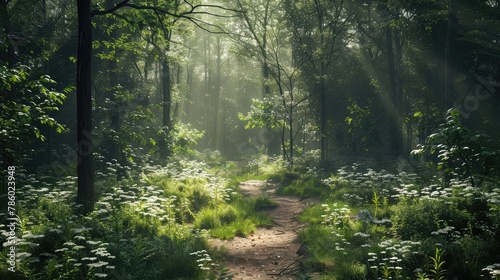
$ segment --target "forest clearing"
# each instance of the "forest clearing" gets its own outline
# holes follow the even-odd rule
[[[0,280],[174,279],[211,280],[225,279],[446,280],[500,280],[500,0],[0,0]]]

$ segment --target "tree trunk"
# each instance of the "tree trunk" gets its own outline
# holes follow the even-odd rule
[[[289,126],[289,161],[290,169],[293,168],[294,164],[294,144],[293,123],[293,106],[294,98],[293,93],[292,82],[290,79],[290,93],[289,114],[289,120],[288,118]]]
[[[115,159],[119,165],[117,169],[117,177],[120,181],[125,175],[125,157],[122,150],[121,146],[117,139],[115,139],[114,134],[120,135],[121,125],[121,119],[122,117],[121,112],[122,108],[121,107],[120,100],[117,100],[115,95],[116,89],[119,83],[119,80],[117,72],[118,70],[118,65],[116,59],[109,59],[108,62],[109,84],[109,97],[112,102],[111,119],[111,129],[113,130],[113,134],[111,139],[109,143],[110,147],[109,151],[111,159]],[[118,36],[116,31],[117,30],[113,28],[110,35],[110,40],[116,40]],[[114,0],[106,0],[106,6],[108,9],[114,6]],[[110,18],[108,24],[111,26],[113,23],[113,18]]]
[[[320,138],[321,146],[321,155],[320,162],[321,160],[321,165],[324,166],[327,164],[327,157],[328,159],[327,151],[327,147],[326,126],[326,92],[325,83],[322,76],[321,78],[320,90],[321,100],[321,106],[320,127],[320,134],[321,140]]]
[[[216,45],[215,43],[217,60],[216,61],[216,74],[214,94],[212,97],[214,104],[214,112],[213,120],[214,124],[213,129],[214,148],[220,151],[221,147],[221,141],[220,139],[222,135],[220,134],[219,129],[220,118],[219,109],[221,89],[221,48],[222,48],[220,35],[216,39]]]
[[[389,82],[390,88],[390,92],[391,108],[389,108],[390,127],[391,151],[394,156],[400,156],[400,149],[399,140],[401,132],[398,126],[398,120],[399,118],[397,101],[398,99],[398,95],[396,77],[396,70],[394,53],[393,42],[393,37],[392,28],[387,24],[385,28],[386,37],[386,41],[387,61]]]
[[[90,212],[93,208],[95,200],[93,160],[92,127],[92,107],[91,84],[91,67],[92,45],[92,36],[91,13],[90,9],[91,5],[91,0],[77,0],[78,20],[78,40],[77,63],[77,81],[76,85],[77,89],[77,161],[78,184],[77,199],[77,203],[83,205],[82,212],[86,213]]]
[[[189,116],[190,114],[191,104],[190,106],[191,97],[192,79],[194,67],[191,67],[190,63],[189,63],[191,56],[191,48],[188,48],[188,52],[186,61],[186,91],[183,96],[184,101],[183,104],[184,112],[183,116],[186,116],[186,122],[190,122]]]
[[[171,129],[171,92],[170,69],[170,65],[166,54],[163,59],[161,67],[162,67],[161,77],[162,83],[162,124],[164,128],[164,133],[170,133]],[[168,135],[163,135],[160,142],[160,156],[167,157],[171,155],[171,147],[169,147],[167,141]]]
[[[212,144],[210,135],[208,135],[212,130],[210,128],[211,109],[210,102],[210,79],[211,81],[210,64],[210,37],[205,33],[204,40],[204,82],[205,98],[207,98],[206,103],[208,105],[206,119],[207,131],[207,135],[206,139],[205,144],[205,148],[209,148]]]
[[[402,75],[403,71],[402,54],[402,50],[400,34],[400,30],[396,27],[394,30],[395,60],[395,68],[396,90],[396,105],[397,116],[396,114],[397,128],[398,154],[404,156],[405,158],[409,158],[409,150],[408,143],[403,136],[404,119],[406,108],[403,87]]]
[[[454,95],[453,90],[454,77],[453,68],[453,52],[454,33],[455,27],[457,23],[457,17],[456,13],[454,0],[451,0],[448,14],[448,18],[446,36],[445,46],[444,63],[444,72],[445,70],[444,79],[445,87],[443,101],[443,112],[446,112],[449,108],[453,106],[453,99]]]

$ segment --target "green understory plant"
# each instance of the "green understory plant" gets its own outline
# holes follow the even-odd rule
[[[500,161],[500,154],[493,140],[487,135],[481,132],[471,130],[463,125],[460,120],[460,112],[456,109],[450,109],[447,113],[446,122],[440,125],[436,133],[429,135],[426,141],[428,143],[419,145],[411,153],[415,155],[421,155],[428,151],[431,155],[437,152],[437,156],[439,160],[438,169],[442,170],[447,180],[451,177],[452,173],[458,174],[461,179],[467,180],[472,188],[479,188],[490,173],[498,175],[498,168]]]

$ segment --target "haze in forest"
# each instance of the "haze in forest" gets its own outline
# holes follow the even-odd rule
[[[500,110],[500,8],[498,0],[255,0],[215,1],[201,0],[77,0],[0,0],[0,159],[2,182],[2,205],[14,206],[16,198],[10,189],[18,179],[23,203],[28,202],[48,213],[46,219],[61,224],[73,209],[81,217],[96,215],[110,191],[147,193],[144,181],[151,185],[152,191],[173,196],[162,198],[163,207],[187,207],[169,218],[167,238],[176,235],[171,227],[174,223],[187,232],[189,227],[214,230],[215,224],[206,225],[196,219],[205,207],[218,214],[222,204],[241,225],[266,226],[269,220],[248,222],[256,210],[245,216],[242,209],[237,216],[221,197],[236,197],[240,182],[230,176],[263,176],[262,180],[271,180],[295,195],[337,198],[332,186],[343,186],[334,177],[345,175],[345,166],[354,166],[348,181],[356,174],[357,163],[367,163],[369,176],[383,176],[386,166],[400,175],[415,172],[423,178],[438,178],[443,190],[459,181],[487,196],[498,189]],[[54,201],[32,201],[31,192],[63,193],[66,208],[57,210]],[[498,220],[498,205],[485,197],[480,207],[470,206],[469,214],[489,210],[487,225]],[[153,239],[157,236],[141,216],[133,228]],[[380,209],[379,188],[361,197],[375,205],[375,213]],[[387,191],[385,206],[399,205],[394,213],[406,207],[393,200]],[[390,211],[378,216],[366,214],[370,222],[381,221]],[[154,225],[167,232],[163,218]],[[403,236],[395,224],[392,232],[395,238]],[[113,230],[118,231],[127,223],[125,217]],[[489,244],[498,244],[498,235],[492,235]],[[382,169],[381,173],[372,173],[373,165]],[[294,189],[296,182],[302,183],[300,191]],[[366,223],[357,225],[367,232]],[[434,259],[443,252],[436,249]]]

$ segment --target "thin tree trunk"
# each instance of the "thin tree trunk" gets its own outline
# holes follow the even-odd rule
[[[220,150],[221,146],[221,142],[220,140],[221,136],[219,131],[219,108],[221,89],[221,49],[222,47],[221,42],[221,38],[217,37],[215,46],[216,48],[216,54],[217,58],[216,63],[216,73],[215,86],[213,98],[214,106],[214,113],[213,120],[214,124],[213,129],[214,149]]]
[[[183,105],[184,103],[184,114],[182,114],[186,116],[186,121],[189,122],[190,120],[189,118],[191,106],[190,103],[191,95],[192,81],[193,71],[193,67],[191,67],[189,63],[189,59],[191,58],[191,48],[188,48],[187,60],[186,65],[186,91],[184,95],[183,96],[184,100]]]
[[[457,19],[454,0],[451,0],[448,15],[448,17],[445,46],[444,65],[445,75],[444,73],[445,87],[443,101],[443,112],[446,112],[453,104],[452,98],[454,97],[453,90],[453,55],[452,51],[454,38],[454,26],[456,25]]]
[[[395,62],[396,96],[396,109],[397,113],[396,117],[397,125],[397,139],[398,155],[401,155],[408,159],[409,155],[409,149],[407,148],[408,144],[403,136],[403,130],[405,111],[405,101],[403,88],[402,73],[403,69],[402,60],[402,50],[400,34],[400,30],[397,28],[395,28],[394,33],[395,57]]]
[[[390,91],[391,108],[389,108],[390,127],[391,151],[394,156],[399,156],[400,147],[399,142],[400,129],[398,127],[398,107],[397,105],[398,95],[396,77],[396,70],[394,53],[393,42],[393,32],[391,27],[387,24],[385,28],[386,38],[387,61]]]
[[[328,156],[327,153],[327,147],[326,126],[326,92],[325,84],[323,78],[322,78],[320,87],[321,101],[321,109],[320,130],[320,134],[321,140],[320,138],[321,146],[321,164],[324,165],[326,164]]]
[[[205,34],[204,39],[204,80],[205,94],[205,98],[209,98],[210,94],[210,81],[211,77],[210,72],[210,41],[208,35]],[[207,116],[206,117],[207,123],[206,121],[207,129],[207,134],[211,131],[210,126],[210,114],[211,116],[210,107],[210,99],[207,100],[209,101],[205,104],[208,104]],[[211,143],[212,145],[209,135],[207,135],[206,140],[206,148],[210,147]]]
[[[83,205],[82,212],[86,213],[90,212],[93,208],[95,200],[94,179],[92,132],[92,107],[91,84],[91,68],[92,46],[92,36],[91,13],[90,9],[91,5],[91,0],[77,0],[78,20],[78,40],[77,63],[77,146],[77,168],[78,180],[77,203]]]
[[[171,130],[171,92],[170,69],[170,65],[166,54],[163,58],[161,65],[162,72],[161,76],[162,86],[162,124],[164,128],[164,132],[168,134]],[[169,147],[167,141],[168,135],[164,135],[161,139],[160,153],[163,157],[167,157],[171,155],[171,147]]]
[[[111,117],[111,128],[114,133],[120,134],[121,126],[121,114],[120,101],[116,99],[115,92],[119,82],[118,74],[117,73],[118,69],[118,65],[116,59],[109,59],[108,62],[109,86],[109,90],[108,94],[112,104]],[[126,164],[123,152],[120,143],[115,140],[115,137],[112,137],[109,144],[110,148],[109,152],[112,159],[115,159],[119,165],[117,169],[117,178],[121,179],[125,176],[125,172],[124,165]],[[111,31],[110,38],[112,40],[117,39],[118,36],[115,28]],[[106,0],[106,7],[111,9],[114,5],[114,0]],[[108,21],[109,26],[113,24],[113,20],[111,17]]]
[[[294,99],[293,92],[292,83],[290,80],[290,95],[289,116],[289,158],[290,168],[293,168],[294,164],[294,145],[293,124],[293,103]]]

